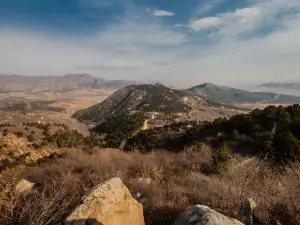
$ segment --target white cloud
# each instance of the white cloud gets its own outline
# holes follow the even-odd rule
[[[232,38],[242,32],[257,28],[257,26],[274,22],[274,14],[282,13],[282,6],[286,12],[291,7],[296,10],[300,4],[299,0],[287,0],[283,2],[279,0],[267,0],[243,9],[216,15],[217,20],[213,19],[204,20],[199,24],[194,25],[200,29],[213,29],[220,38],[212,44],[207,44],[191,40],[202,33],[189,35],[179,30],[184,30],[177,27],[176,31],[157,20],[146,21],[141,19],[135,20],[123,19],[121,23],[108,25],[106,29],[99,31],[97,35],[82,38],[60,37],[39,31],[25,30],[6,30],[0,27],[0,49],[4,53],[0,55],[0,73],[15,73],[33,75],[60,75],[68,73],[80,73],[87,72],[96,76],[115,79],[161,80],[171,85],[183,87],[199,84],[205,82],[212,82],[232,86],[239,83],[263,82],[299,78],[300,46],[300,14],[290,14],[289,16],[281,17],[279,26],[267,35],[242,39]]]
[[[208,12],[218,6],[218,5],[224,1],[225,0],[210,0],[208,1],[202,1],[199,5],[194,11],[193,14],[200,14]]]
[[[194,31],[199,31],[211,29],[211,30],[215,30],[215,35],[223,37],[235,37],[246,32],[251,32],[266,26],[278,26],[283,22],[281,16],[285,14],[290,15],[291,12],[297,12],[297,10],[300,10],[300,0],[290,0],[286,1],[280,0],[264,0],[257,3],[253,4],[248,7],[237,9],[231,12],[220,13],[212,17],[207,17],[196,19],[191,20],[189,23],[189,27]]]
[[[196,20],[190,22],[189,26],[192,30],[197,31],[208,29],[210,29],[218,27],[223,25],[223,22],[221,18],[217,17],[208,17],[204,18]]]
[[[200,31],[202,30],[216,28],[221,27],[230,26],[234,24],[245,24],[254,19],[259,17],[260,15],[260,9],[255,7],[251,8],[248,8],[238,9],[233,12],[219,14],[213,17],[205,17],[203,18],[190,21],[189,26],[189,27],[195,31]]]
[[[173,31],[165,27],[158,23],[137,21],[124,20],[122,23],[111,25],[94,36],[82,38],[59,37],[48,34],[30,30],[18,30],[0,29],[0,48],[7,53],[0,55],[0,73],[11,73],[39,75],[47,74],[52,75],[60,75],[68,73],[76,73],[87,72],[102,77],[118,79],[146,79],[148,73],[142,72],[145,70],[150,71],[152,67],[163,67],[163,64],[168,64],[173,61],[173,55],[168,51],[161,50],[160,48],[167,48],[180,45],[187,41],[186,35],[182,33]]]
[[[156,17],[170,17],[175,15],[172,11],[160,10],[153,10],[155,11],[150,11],[152,15],[154,15]]]
[[[133,21],[125,21],[119,24],[112,25],[106,30],[98,33],[97,41],[100,43],[109,43],[110,45],[119,46],[156,46],[165,45],[169,46],[176,45],[183,43],[187,41],[187,35],[172,30],[165,27],[158,23],[153,23]]]

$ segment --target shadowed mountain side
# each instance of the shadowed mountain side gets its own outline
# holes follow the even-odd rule
[[[227,104],[238,103],[256,103],[277,104],[292,104],[300,102],[300,97],[289,95],[279,94],[268,92],[251,92],[243,90],[228,87],[224,86],[219,86],[209,83],[204,84],[200,85],[187,89],[187,91],[191,93],[199,96],[205,99],[209,102],[214,103],[223,103]]]

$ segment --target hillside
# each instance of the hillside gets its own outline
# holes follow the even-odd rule
[[[187,91],[191,93],[199,96],[205,99],[209,102],[214,103],[228,104],[237,103],[255,103],[276,104],[292,104],[300,102],[300,97],[288,95],[272,93],[270,92],[251,92],[243,90],[228,87],[224,86],[219,86],[209,83],[204,83],[206,84],[199,85],[188,89]]]
[[[205,100],[199,96],[193,95],[185,91],[172,89],[159,84],[152,85],[134,85],[123,88],[119,90],[100,103],[85,109],[77,111],[72,117],[82,122],[93,126],[92,130],[96,133],[105,135],[105,141],[104,146],[117,148],[125,140],[137,135],[139,132],[153,128],[155,129],[161,127],[177,122],[192,121],[211,121],[219,117],[229,117],[238,113],[238,111],[233,109],[221,108],[213,107],[207,104]]]
[[[23,113],[31,112],[35,112],[37,110],[43,110],[47,111],[60,112],[64,111],[64,109],[59,107],[54,107],[50,105],[54,102],[52,101],[40,101],[36,100],[36,101],[23,98],[19,97],[6,97],[8,98],[0,99],[0,110],[4,111],[13,112],[19,111]]]
[[[241,200],[251,198],[259,204],[253,217],[258,224],[275,224],[270,220],[274,217],[283,224],[298,225],[293,221],[299,221],[299,208],[300,136],[299,130],[300,122],[300,109],[299,104],[287,107],[279,107],[271,106],[263,110],[255,110],[249,114],[237,115],[227,119],[219,118],[212,122],[202,121],[190,121],[174,123],[137,132],[133,132],[138,126],[142,126],[144,108],[135,107],[140,113],[123,113],[122,107],[117,111],[122,114],[113,114],[97,127],[101,131],[84,135],[69,121],[62,123],[62,118],[56,123],[30,122],[0,123],[0,190],[5,190],[0,193],[0,224],[6,225],[11,224],[21,225],[26,224],[64,224],[68,216],[82,204],[82,199],[106,180],[117,176],[121,177],[130,192],[142,206],[146,225],[172,225],[189,206],[203,204],[233,218],[239,219],[237,212],[240,208]],[[21,179],[25,179],[33,184],[33,189],[21,195],[15,191]],[[168,88],[154,85],[142,89],[151,90],[169,90]],[[109,146],[119,148],[121,140],[124,145],[123,151],[105,148]],[[32,119],[40,119],[37,114]],[[10,205],[14,207],[11,215]],[[202,110],[209,107],[204,104]],[[176,96],[181,98],[180,91]],[[108,135],[103,135],[103,129]],[[114,123],[115,127],[109,126]]]
[[[286,107],[278,106],[280,107],[270,106],[262,110],[257,109],[248,114],[242,114],[236,115],[228,119],[219,118],[212,122],[197,123],[193,122],[177,123],[162,127],[143,131],[128,140],[126,148],[128,150],[138,149],[144,151],[151,151],[154,149],[166,149],[172,151],[181,151],[190,146],[199,146],[206,144],[214,148],[219,148],[225,145],[235,152],[250,155],[260,156],[281,163],[286,163],[300,160],[300,107],[298,104]]]
[[[271,82],[269,83],[265,83],[260,85],[259,87],[273,88],[288,89],[300,89],[300,82],[293,82],[281,83],[277,83]]]
[[[123,88],[117,91],[102,102],[91,107],[76,112],[73,117],[83,122],[91,122],[96,123],[100,122],[105,118],[112,115],[120,115],[126,113],[133,113],[137,112],[146,113],[153,112],[171,115],[173,113],[187,113],[202,106],[206,102],[201,98],[197,97],[183,91],[168,88],[159,84],[152,85],[134,85]]]
[[[0,75],[0,92],[41,92],[50,91],[54,92],[63,91],[67,91],[85,89],[115,89],[136,83],[135,81],[119,80],[106,80],[102,78],[97,78],[92,76],[88,74],[70,74],[62,76],[33,76],[11,75]]]

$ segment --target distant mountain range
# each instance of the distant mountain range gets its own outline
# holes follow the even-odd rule
[[[153,104],[158,98],[157,105],[149,104],[152,107],[157,111],[162,111],[158,107],[158,105],[165,105],[166,109],[177,108],[187,108],[179,104],[178,96],[183,96],[183,93],[196,96],[200,99],[203,99],[209,103],[227,104],[242,103],[254,103],[277,104],[285,104],[300,103],[300,98],[292,95],[280,94],[269,92],[251,92],[224,86],[220,86],[210,83],[206,83],[181,91],[158,84],[136,86],[132,86],[128,89],[123,89],[115,95],[125,95],[129,93],[134,96],[139,95],[143,96],[143,100],[137,100],[140,104],[137,109],[131,109],[134,110],[139,110],[142,105],[147,105],[146,101],[153,101]],[[130,80],[107,80],[103,78],[97,78],[87,74],[68,74],[63,76],[33,76],[11,75],[0,75],[0,92],[27,92],[31,93],[48,92],[61,92],[86,89],[118,89],[132,85],[138,84],[138,82]],[[268,83],[266,84],[262,84],[261,87],[272,87],[279,88],[300,89],[300,83]],[[164,100],[171,99],[171,101],[167,102]],[[129,99],[123,99],[123,101],[127,100]]]
[[[0,75],[0,92],[39,92],[50,91],[54,92],[63,91],[67,91],[83,89],[118,89],[118,88],[137,83],[136,81],[124,80],[108,80],[101,78],[97,78],[92,76],[88,74],[69,74],[62,76],[34,76],[12,75]]]
[[[243,90],[228,87],[224,86],[218,86],[210,83],[206,83],[187,89],[187,91],[200,97],[201,97],[211,103],[222,103],[226,104],[239,103],[254,103],[277,104],[287,104],[300,103],[300,97],[289,95],[278,94],[269,92],[251,92]]]
[[[286,89],[300,89],[300,82],[295,82],[279,83],[275,83],[271,82],[269,83],[265,83],[260,85],[259,87],[275,88]]]
[[[300,103],[300,97],[266,92],[251,92],[223,86],[218,86],[210,83],[206,83],[201,85],[195,86],[186,90],[179,90],[170,88],[160,84],[153,84],[131,85],[118,90],[101,103],[92,106],[78,111],[72,116],[82,122],[94,123],[98,123],[113,115],[122,115],[128,113],[134,113],[138,112],[144,114],[150,112],[156,112],[161,114],[170,115],[176,113],[190,114],[189,112],[193,111],[212,112],[212,109],[209,109],[209,105],[225,105],[231,108],[236,103],[253,103],[276,104],[291,104]]]

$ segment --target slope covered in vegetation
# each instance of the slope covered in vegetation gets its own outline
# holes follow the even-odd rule
[[[138,149],[149,150],[161,148],[179,151],[192,144],[204,142],[209,144],[213,147],[219,147],[225,143],[235,151],[247,154],[254,154],[273,159],[277,161],[284,162],[288,160],[300,160],[300,105],[292,105],[294,106],[282,107],[269,106],[263,110],[257,109],[248,114],[242,114],[231,117],[230,119],[220,118],[212,122],[206,122],[199,124],[183,123],[175,124],[161,128],[156,128],[151,130],[143,131],[128,141],[127,149]]]

